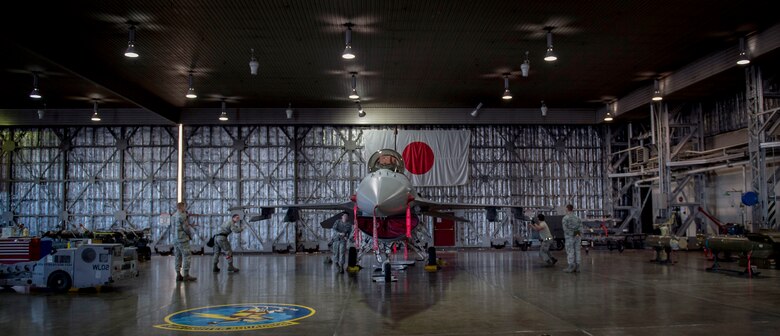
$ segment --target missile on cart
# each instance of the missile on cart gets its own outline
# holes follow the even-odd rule
[[[657,248],[671,248],[673,244],[679,244],[679,238],[675,236],[671,236],[667,235],[664,236],[660,235],[648,235],[645,240],[645,245],[650,247]]]
[[[744,253],[743,254],[750,253],[751,258],[768,258],[773,254],[774,250],[772,244],[770,243],[756,241],[743,237],[712,236],[706,239],[704,246],[715,253],[720,252]]]
[[[670,235],[647,235],[645,241],[645,245],[649,247],[656,248],[674,248],[678,247],[683,248],[694,248],[688,241],[688,237],[681,237]],[[706,239],[706,236],[702,234],[696,234],[696,246],[699,247],[704,245]]]

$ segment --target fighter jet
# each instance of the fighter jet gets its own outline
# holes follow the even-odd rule
[[[342,203],[322,204],[295,204],[257,207],[249,206],[230,207],[231,211],[254,208],[261,208],[261,214],[251,218],[249,222],[267,219],[273,214],[275,208],[288,208],[285,221],[295,221],[298,209],[338,210],[349,213],[354,223],[355,245],[361,252],[355,257],[350,253],[348,268],[354,270],[359,257],[368,252],[372,247],[379,263],[383,264],[384,280],[390,280],[388,256],[391,245],[400,243],[418,253],[422,260],[426,259],[422,241],[413,235],[420,223],[420,216],[424,215],[452,219],[456,221],[468,221],[467,219],[455,216],[441,210],[470,209],[486,209],[488,220],[495,220],[497,208],[511,208],[516,213],[522,213],[524,207],[507,205],[489,205],[435,202],[424,198],[415,190],[405,172],[403,157],[394,149],[382,149],[374,153],[367,162],[368,173],[359,184],[355,193],[348,201]],[[431,246],[427,251],[428,265],[425,270],[434,271],[438,268],[434,250]],[[341,213],[321,223],[324,228],[330,228]]]

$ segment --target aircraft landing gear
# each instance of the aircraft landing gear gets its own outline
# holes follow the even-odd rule
[[[387,282],[391,282],[392,280],[391,266],[389,262],[385,262],[383,265],[384,280],[387,284]]]
[[[388,259],[382,263],[381,268],[378,268],[376,273],[372,277],[373,282],[388,283],[397,281],[396,277],[392,275],[392,267]]]
[[[428,262],[424,269],[428,272],[434,272],[438,271],[439,267],[437,258],[436,257],[436,251],[434,247],[429,247],[428,250]]]
[[[350,275],[354,275],[358,273],[361,268],[357,263],[357,251],[355,247],[350,247],[348,251],[347,266],[347,271]]]

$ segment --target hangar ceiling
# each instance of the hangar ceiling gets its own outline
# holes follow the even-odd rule
[[[4,46],[0,58],[0,109],[37,109],[43,103],[29,99],[33,71],[41,72],[39,84],[48,108],[89,109],[93,98],[101,98],[101,106],[122,109],[142,107],[171,120],[179,120],[182,109],[219,109],[223,97],[233,107],[266,109],[271,108],[352,108],[355,104],[346,97],[351,87],[350,72],[357,72],[356,86],[365,108],[472,108],[482,101],[486,108],[538,108],[543,100],[553,109],[599,109],[605,102],[652,84],[652,80],[715,52],[735,47],[739,39],[776,25],[780,19],[770,8],[772,1],[595,1],[315,1],[178,1],[144,0],[132,1],[19,2],[3,13]],[[738,70],[692,88],[686,98],[745,87]],[[140,57],[133,59],[122,56],[128,44],[128,21],[137,23],[135,41]],[[552,28],[554,50],[560,55],[556,62],[542,61],[546,46],[546,28]],[[344,60],[345,23],[352,23],[352,46],[357,58]],[[196,99],[185,99],[189,71],[193,71],[193,85],[200,96]],[[503,73],[510,73],[509,86],[514,99],[502,101]],[[252,47],[259,64],[258,76],[251,76],[248,64]],[[520,77],[520,68],[527,50],[530,62],[530,76]]]

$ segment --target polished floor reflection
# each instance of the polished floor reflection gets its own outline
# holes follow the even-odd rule
[[[697,252],[679,253],[677,265],[665,266],[649,263],[651,251],[591,251],[583,256],[584,267],[580,274],[564,274],[562,261],[554,268],[542,268],[535,251],[471,250],[455,252],[441,252],[440,257],[448,263],[439,273],[425,273],[421,263],[397,273],[398,283],[382,284],[372,282],[370,264],[356,277],[336,273],[331,265],[323,263],[324,255],[237,255],[236,260],[241,273],[211,273],[210,256],[193,256],[193,273],[199,280],[191,283],[175,283],[172,257],[154,256],[151,262],[141,263],[141,277],[122,283],[116,290],[93,293],[73,292],[62,295],[16,288],[16,293],[0,292],[0,323],[4,335],[171,335],[183,333],[153,327],[165,323],[165,318],[174,312],[200,307],[242,303],[259,304],[294,304],[313,308],[317,312],[294,325],[232,334],[305,335],[495,335],[499,334],[562,335],[780,335],[780,270],[762,270],[762,277],[751,279],[703,271],[710,264]],[[562,252],[555,252],[558,259],[566,260]],[[738,268],[736,262],[725,267]]]

